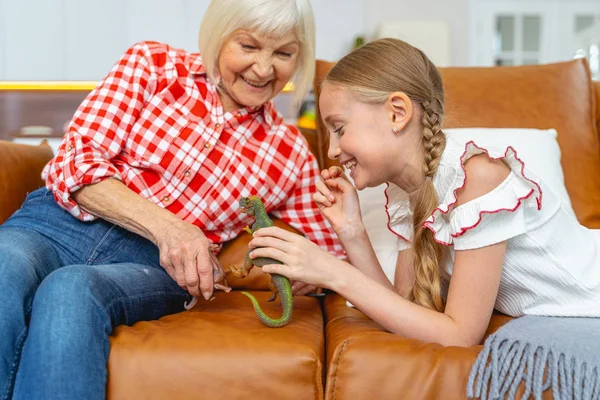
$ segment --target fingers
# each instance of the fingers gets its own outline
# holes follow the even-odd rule
[[[328,169],[321,171],[321,175],[324,180],[335,178],[339,177],[344,175],[343,170],[341,167],[337,166],[333,166]]]
[[[301,288],[295,293],[293,293],[297,296],[302,296],[310,293],[315,291],[317,288],[318,287],[314,285],[310,285],[306,284],[305,286]]]
[[[292,284],[291,289],[292,287],[292,293],[297,296],[301,296],[309,293],[314,291],[317,287],[313,285],[307,284],[303,282],[299,281],[293,281]]]
[[[264,237],[271,237],[279,240],[282,242],[294,242],[299,236],[299,235],[278,227],[273,226],[271,227],[262,228],[253,233],[253,238]],[[250,243],[252,243],[253,239]]]
[[[161,265],[172,279],[179,285],[182,289],[187,290],[187,286],[186,286],[184,273],[182,268],[177,268],[174,264],[169,257],[164,257],[161,255],[160,263]]]
[[[252,250],[250,254],[250,258],[253,259],[260,257],[266,257],[274,259],[279,261],[285,264],[287,257],[287,253],[279,249],[271,247],[260,247]]]
[[[199,283],[199,278],[198,271],[196,265],[196,258],[191,258],[189,254],[185,254],[182,261],[183,265],[183,270],[185,283],[188,293],[195,297],[200,296]]]
[[[209,252],[208,247],[197,253],[196,259],[196,263],[199,280],[200,280],[199,285],[202,295],[207,301],[212,297],[213,289],[213,262]]]
[[[269,248],[276,249],[284,253],[289,253],[289,248],[286,242],[276,238],[270,237],[262,237],[258,236],[253,238],[248,244],[249,249],[252,250],[260,248]]]
[[[282,264],[267,264],[269,265],[264,265],[262,268],[263,272],[269,273],[272,274],[278,274],[286,276],[291,279],[293,278],[289,276],[289,269],[286,265]]]

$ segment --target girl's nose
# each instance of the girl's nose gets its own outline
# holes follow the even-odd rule
[[[336,159],[340,156],[341,152],[341,150],[339,146],[339,141],[333,136],[335,135],[330,135],[329,138],[328,156],[331,160],[335,160]]]

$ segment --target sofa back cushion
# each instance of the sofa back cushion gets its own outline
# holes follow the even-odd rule
[[[556,129],[562,157],[561,161],[565,178],[565,183],[577,217],[582,224],[591,228],[600,228],[600,148],[597,128],[596,95],[587,64],[583,59],[543,65],[511,67],[453,67],[440,69],[444,81],[446,113],[444,127],[449,128],[483,127],[492,128],[519,128]],[[326,157],[328,141],[327,134],[319,115],[317,102],[317,118],[319,141],[325,145],[321,148],[327,165],[333,165]],[[321,82],[334,63],[318,61],[315,82],[315,90],[318,94]],[[595,85],[598,90],[600,85]]]
[[[600,135],[600,81],[596,81],[593,83],[595,95],[596,117],[596,128],[599,135]]]

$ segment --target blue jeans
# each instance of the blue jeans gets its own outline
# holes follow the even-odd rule
[[[158,248],[146,239],[105,221],[81,222],[59,207],[48,190],[43,188],[29,194],[23,206],[0,227],[0,399],[104,399],[106,390],[109,337],[114,327],[121,324],[129,325],[142,320],[151,320],[183,310],[183,303],[191,298],[160,266]]]

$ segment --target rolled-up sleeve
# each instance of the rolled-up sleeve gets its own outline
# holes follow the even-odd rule
[[[141,42],[129,48],[115,64],[107,76],[87,96],[76,111],[59,146],[55,157],[45,166],[42,175],[48,189],[52,191],[58,204],[80,220],[91,221],[96,217],[82,210],[72,198],[72,194],[83,186],[97,183],[108,178],[123,179],[111,160],[123,149],[129,133],[147,101],[156,88],[156,81],[150,49],[151,43]]]

